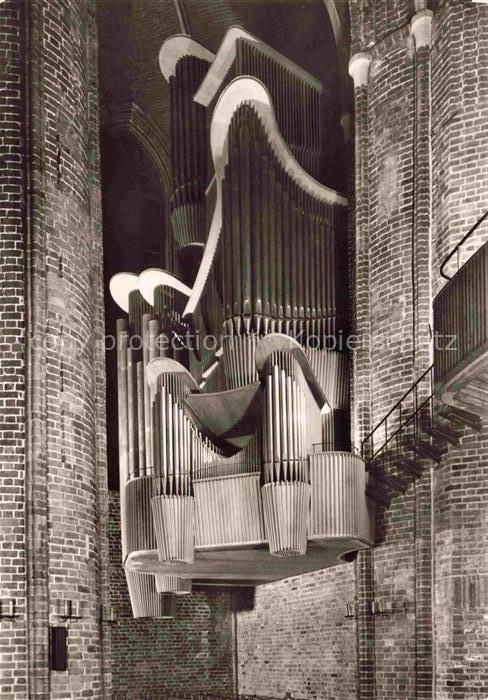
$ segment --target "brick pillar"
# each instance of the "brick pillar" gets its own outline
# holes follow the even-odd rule
[[[18,618],[1,620],[0,625],[0,651],[9,652],[9,661],[3,663],[0,675],[0,697],[18,699],[26,697],[26,677],[25,670],[27,649],[25,621],[25,570],[26,566],[24,500],[25,402],[24,354],[25,340],[24,240],[22,192],[23,188],[22,116],[21,83],[22,71],[20,3],[9,0],[0,4],[0,177],[0,350],[1,354],[0,387],[0,596],[3,607],[13,600]]]
[[[370,379],[371,369],[369,340],[371,335],[369,277],[368,194],[368,80],[371,58],[369,54],[361,52],[353,56],[349,63],[349,72],[354,82],[355,125],[355,229],[353,241],[354,279],[353,332],[357,339],[357,344],[353,352],[352,373],[352,436],[354,446],[359,449],[362,441],[371,429],[371,400]],[[358,650],[358,689],[360,700],[374,698],[374,623],[370,611],[370,603],[374,596],[373,585],[373,551],[359,551],[356,563],[356,594],[358,615],[357,624]]]
[[[488,637],[486,630],[488,611],[488,495],[486,486],[488,474],[488,421],[484,420],[480,433],[465,428],[459,446],[449,448],[434,476],[434,619],[434,646],[436,697],[456,697],[480,700],[487,697]],[[446,283],[440,274],[440,264],[488,207],[488,133],[486,127],[488,119],[488,6],[481,3],[438,0],[433,20],[431,57],[433,217],[432,278],[435,295]],[[459,261],[462,265],[488,238],[488,227],[484,224],[462,248]],[[453,275],[457,268],[456,256],[447,268],[447,273]]]
[[[431,241],[431,143],[430,56],[432,12],[422,8],[411,20],[410,30],[414,40],[414,126],[414,147],[413,170],[414,183],[412,249],[413,275],[413,364],[415,376],[420,376],[432,362],[432,348],[429,330],[432,326]],[[415,604],[416,684],[416,696],[418,700],[427,700],[433,697],[432,622],[432,564],[433,554],[431,524],[431,498],[434,466],[430,464],[419,480],[414,483],[414,507],[415,547],[414,555],[415,577]],[[424,394],[430,390],[427,384],[423,388]],[[428,397],[421,394],[420,401]]]
[[[27,687],[30,698],[47,698],[49,693],[48,648],[49,608],[48,581],[47,464],[46,432],[47,428],[46,403],[46,345],[44,341],[47,326],[46,305],[45,267],[47,248],[45,240],[46,231],[41,224],[40,213],[44,196],[42,178],[43,143],[40,135],[44,128],[41,109],[40,54],[42,29],[41,14],[34,4],[23,6],[23,48],[25,64],[23,91],[24,95],[24,130],[26,159],[25,184],[26,215],[24,220],[26,256],[25,286],[26,290],[26,329],[27,333],[26,352],[26,457],[25,490],[26,494],[27,616],[26,620],[28,644]]]
[[[355,127],[355,215],[354,254],[355,302],[353,313],[353,332],[358,341],[352,355],[352,382],[354,389],[352,400],[352,442],[359,449],[361,440],[370,431],[371,415],[371,401],[369,381],[370,377],[370,328],[369,262],[368,213],[368,182],[367,178],[368,160],[368,111],[367,104],[368,96],[367,83],[371,57],[366,53],[357,53],[350,59],[349,72],[354,82]]]
[[[413,282],[413,356],[414,373],[416,377],[421,375],[431,363],[431,349],[429,328],[431,324],[432,296],[430,267],[431,247],[431,150],[430,135],[431,127],[430,108],[430,51],[432,14],[431,10],[421,10],[411,20],[410,28],[414,41],[414,88],[415,92],[414,107],[415,112],[414,155],[413,170],[414,182],[412,256],[414,269]]]
[[[1,43],[6,71],[2,72],[3,137],[0,143],[2,175],[0,198],[2,209],[2,254],[0,316],[2,324],[2,350],[7,349],[0,415],[9,453],[0,465],[0,478],[4,483],[0,513],[8,551],[1,549],[0,585],[3,599],[15,597],[18,617],[2,624],[1,651],[10,669],[1,680],[1,699],[110,697],[108,659],[109,634],[100,612],[107,601],[106,490],[104,366],[101,228],[98,150],[98,90],[95,19],[97,5],[91,0],[33,0],[22,2],[0,2]],[[49,626],[68,626],[68,672],[49,672]],[[80,619],[67,621],[58,614],[67,599],[80,606]]]

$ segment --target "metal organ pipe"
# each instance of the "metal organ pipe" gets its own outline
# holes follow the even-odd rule
[[[127,385],[127,349],[128,341],[127,322],[123,319],[117,320],[117,363],[118,385],[118,425],[119,447],[119,473],[120,487],[122,488],[128,479],[129,475],[128,442]]]
[[[137,546],[158,549],[157,576],[149,578],[127,569],[134,610],[161,613],[154,596],[191,591],[191,580],[172,575],[171,565],[181,562],[186,577],[192,570],[196,547],[227,549],[260,545],[267,539],[273,556],[295,557],[306,553],[311,503],[318,540],[323,524],[322,503],[336,508],[337,493],[349,493],[348,460],[333,473],[344,474],[344,488],[331,492],[334,484],[319,471],[328,459],[325,450],[348,442],[340,423],[348,421],[348,366],[343,354],[328,352],[325,336],[332,334],[335,341],[347,325],[345,199],[312,179],[320,177],[323,122],[327,109],[321,83],[263,44],[242,36],[236,42],[234,60],[223,64],[230,70],[216,81],[222,86],[243,73],[260,79],[267,89],[250,77],[232,82],[216,104],[211,129],[211,147],[216,173],[206,201],[207,171],[206,110],[192,97],[217,62],[187,37],[179,37],[175,45],[195,50],[172,61],[171,46],[164,56],[170,86],[173,175],[171,218],[174,238],[180,248],[188,248],[181,259],[198,261],[201,245],[204,259],[195,281],[188,279],[180,290],[164,284],[140,287],[155,304],[150,308],[133,285],[129,297],[129,323],[117,323],[120,467],[122,498],[126,481],[131,478],[130,499],[141,511],[128,514]],[[189,358],[192,376],[159,341],[182,335],[189,324],[203,333],[225,334],[218,353],[206,350]],[[216,387],[225,379],[228,395],[189,396],[207,381],[222,355]],[[311,497],[310,459],[319,444],[322,457],[314,461],[313,480],[320,485],[320,498]],[[216,205],[207,241],[205,202]],[[130,335],[142,335],[142,350],[130,348]],[[241,102],[237,84],[255,97]],[[351,503],[362,498],[361,484],[349,499]],[[218,92],[211,80],[203,92]],[[307,346],[314,339],[315,350]]]
[[[203,79],[208,69],[208,61],[191,55],[187,55],[180,58],[169,81],[171,100],[171,118],[173,177],[173,194],[171,202],[171,219],[175,240],[181,248],[205,240],[205,192],[207,184],[206,109],[193,101],[193,96]]]
[[[282,332],[290,328],[306,342],[308,336],[317,335],[319,344],[323,345],[323,338],[331,329],[336,334],[346,328],[345,300],[348,292],[343,277],[336,274],[338,261],[345,271],[345,239],[344,218],[340,207],[320,201],[297,185],[278,163],[260,119],[251,105],[243,104],[232,118],[229,133],[229,155],[223,186],[222,267],[223,308],[226,326],[238,335],[244,323],[244,332]],[[260,168],[250,166],[250,162],[261,162]],[[288,315],[291,323],[285,322]]]
[[[131,479],[139,475],[138,470],[138,454],[137,431],[137,402],[136,381],[135,364],[133,360],[133,352],[130,346],[127,350],[127,394],[128,416],[128,437],[129,475]]]
[[[144,378],[143,384],[144,402],[144,430],[145,460],[146,470],[149,475],[152,470],[152,435],[151,412],[151,403],[149,387],[147,382],[146,373],[146,368],[150,358],[150,342],[149,325],[151,318],[151,314],[144,314],[142,318],[142,346]]]
[[[136,365],[137,408],[137,416],[138,420],[137,427],[138,458],[139,474],[141,476],[146,476],[145,446],[145,418],[144,403],[145,399],[144,394],[145,387],[144,386],[144,368],[143,361],[138,361]]]
[[[326,332],[344,330],[346,319],[344,313],[339,317],[347,291],[334,274],[337,263],[336,248],[346,244],[335,242],[346,237],[339,208],[319,199],[297,184],[279,164],[262,123],[252,105],[243,102],[231,118],[228,136],[228,157],[223,180],[222,265],[223,311],[232,338],[224,343],[224,359],[231,385],[238,385],[240,374],[246,374],[242,361],[252,348],[252,335],[273,332],[296,333],[302,343],[314,336],[319,347],[324,348]],[[282,556],[305,554],[310,495],[308,455],[313,443],[323,440],[323,421],[319,409],[304,390],[304,381],[300,370],[285,352],[271,359],[264,386],[263,481],[262,489],[265,523],[272,553]],[[311,128],[313,117],[291,109],[287,135],[304,162],[309,158],[314,145],[307,135],[298,145],[299,135]],[[259,56],[263,80],[268,87],[278,80],[279,71],[254,47],[245,47],[239,65],[244,65],[247,53]],[[320,107],[320,99],[314,100],[303,86],[297,83],[296,90],[300,104],[310,104],[310,111]],[[259,265],[250,254],[251,250],[259,251]],[[322,280],[328,280],[325,292],[318,289]],[[260,164],[259,168],[249,166],[251,162]]]
[[[158,378],[153,400],[154,466],[152,510],[160,560],[164,562],[192,562],[194,554],[194,502],[192,488],[192,437],[193,427],[190,420],[185,414],[183,402],[185,395],[189,393],[189,388],[179,376],[163,372]]]
[[[276,114],[278,126],[295,158],[305,170],[317,178],[320,173],[321,140],[322,140],[320,112],[327,107],[322,101],[323,89],[319,81],[309,74],[289,62],[268,46],[245,38],[239,38],[236,43],[236,56],[232,75],[251,75],[262,81],[270,92]]]
[[[148,346],[149,362],[159,356],[158,341],[159,334],[160,324],[158,320],[153,319],[149,321],[149,348]]]

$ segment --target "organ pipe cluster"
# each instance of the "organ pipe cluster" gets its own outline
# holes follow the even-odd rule
[[[348,356],[330,346],[347,330],[346,199],[319,183],[328,108],[320,82],[240,28],[231,28],[215,56],[188,37],[180,34],[165,42],[159,56],[161,69],[170,86],[173,172],[171,211],[172,236],[179,247],[185,280],[180,279],[170,270],[145,270],[141,274],[121,273],[111,280],[112,296],[128,316],[117,323],[119,442],[123,553],[134,616],[163,617],[174,614],[176,596],[191,592],[192,580],[199,580],[197,564],[200,550],[236,550],[268,543],[270,554],[285,558],[306,555],[312,511],[314,525],[321,522],[321,504],[330,499],[329,482],[319,476],[323,465],[315,455],[342,454],[335,463],[339,481],[346,460],[348,477],[363,466],[349,460]],[[214,339],[212,347],[188,346],[188,337],[196,333]],[[361,513],[361,476],[351,497]],[[362,526],[352,517],[351,531]],[[154,552],[148,565],[143,553]]]

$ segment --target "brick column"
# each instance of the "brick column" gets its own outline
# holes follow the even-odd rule
[[[1,355],[0,388],[0,598],[3,606],[8,607],[10,601],[14,601],[17,618],[0,621],[0,649],[8,653],[0,671],[0,697],[20,700],[26,697],[26,682],[25,671],[27,647],[25,619],[25,577],[26,557],[24,504],[25,434],[25,310],[23,205],[22,201],[24,160],[22,148],[22,98],[21,3],[11,0],[0,3],[0,145],[0,349]]]
[[[47,321],[46,296],[46,230],[42,225],[40,214],[43,200],[42,163],[44,158],[42,134],[44,122],[41,106],[40,51],[43,28],[42,14],[35,3],[23,6],[23,50],[25,58],[24,107],[24,123],[25,151],[28,155],[25,174],[26,215],[24,220],[26,253],[26,382],[27,386],[26,407],[26,466],[25,481],[26,501],[27,617],[26,621],[28,646],[27,685],[29,698],[47,698],[49,693],[48,648],[49,601],[48,588],[47,457],[46,430],[46,348],[45,337]]]
[[[486,487],[488,474],[488,421],[484,420],[480,433],[467,428],[463,431],[460,446],[449,448],[435,474],[434,542],[435,548],[434,653],[437,697],[463,697],[481,700],[487,696],[488,637],[486,631],[488,608],[488,496]],[[444,258],[488,207],[487,175],[488,169],[488,102],[486,95],[488,80],[488,4],[442,0],[437,3],[433,21],[431,60],[433,183],[433,254],[432,275],[435,294],[447,283],[440,275],[440,266]],[[487,229],[484,225],[463,247],[460,261],[462,265],[487,239]],[[447,271],[452,274],[458,269],[454,259]]]
[[[368,184],[367,180],[368,158],[368,111],[367,107],[368,93],[367,87],[369,68],[372,59],[368,53],[357,53],[349,61],[349,72],[354,82],[355,126],[355,187],[354,208],[355,230],[353,239],[354,255],[355,300],[352,323],[353,333],[358,338],[352,357],[352,384],[354,388],[354,394],[352,398],[352,442],[359,449],[361,440],[370,429],[371,415],[371,402],[369,381],[370,377],[370,312],[369,267],[368,212]]]
[[[371,55],[362,52],[354,55],[349,61],[349,72],[354,82],[355,128],[355,186],[354,209],[355,229],[353,239],[353,275],[354,279],[353,310],[353,334],[358,338],[352,357],[352,384],[353,388],[351,421],[353,445],[359,449],[362,440],[371,429],[371,394],[370,377],[371,373],[370,344],[371,329],[370,320],[369,259],[368,212],[368,80]],[[356,564],[356,594],[358,615],[357,624],[358,650],[358,691],[360,700],[374,698],[374,623],[370,611],[370,603],[374,596],[373,551],[367,550],[358,553]]]
[[[100,699],[110,697],[108,631],[101,621],[101,606],[108,601],[105,528],[107,503],[105,448],[105,420],[101,226],[98,148],[98,93],[96,39],[96,3],[92,0],[33,0],[21,2],[0,2],[1,49],[7,70],[2,72],[2,138],[0,142],[2,177],[0,200],[3,209],[1,245],[6,248],[2,256],[0,316],[7,385],[2,387],[1,415],[8,452],[0,465],[2,536],[7,532],[8,553],[0,549],[0,584],[2,600],[15,598],[18,618],[2,622],[0,650],[10,668],[1,678],[0,695],[7,700],[90,697]],[[50,672],[48,646],[50,625],[68,627],[68,672]],[[80,619],[68,621],[59,616],[64,602],[69,600],[80,606]]]
[[[413,341],[412,345],[414,374],[419,377],[432,362],[431,346],[429,340],[432,308],[431,259],[431,145],[430,56],[432,11],[422,8],[411,20],[410,29],[414,42],[414,111],[414,148],[413,169],[414,185],[412,250],[413,272]],[[433,465],[414,483],[415,489],[415,628],[416,658],[416,691],[418,700],[426,700],[433,697],[432,622],[432,564],[433,554],[431,526],[431,500],[433,473]]]
[[[431,154],[430,134],[431,128],[430,107],[430,52],[432,12],[425,9],[418,12],[411,20],[410,30],[414,40],[415,55],[414,60],[414,82],[415,86],[414,107],[415,111],[414,156],[413,171],[414,181],[412,254],[414,267],[413,284],[413,363],[415,377],[419,376],[431,363],[431,354],[429,344],[432,302],[431,277],[430,273],[431,227]]]

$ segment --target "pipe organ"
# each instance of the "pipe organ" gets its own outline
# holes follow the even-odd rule
[[[348,354],[336,346],[348,323],[347,284],[346,199],[318,181],[327,121],[327,103],[320,82],[240,28],[230,28],[215,56],[184,34],[166,40],[159,55],[161,71],[170,84],[174,189],[171,205],[172,234],[179,249],[183,280],[167,269],[147,269],[139,275],[120,273],[111,280],[111,294],[126,315],[117,325],[119,453],[123,558],[134,616],[166,617],[174,614],[177,596],[191,592],[193,583],[211,585],[253,585],[337,564],[341,558],[373,544],[371,505],[366,495],[367,477],[363,461],[351,452],[349,435]]]

